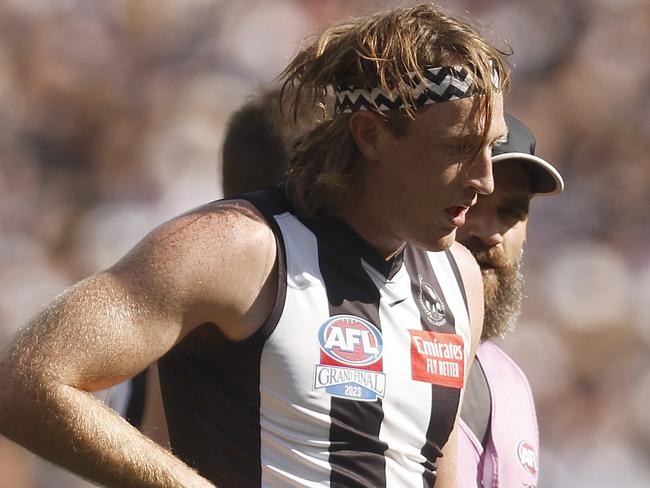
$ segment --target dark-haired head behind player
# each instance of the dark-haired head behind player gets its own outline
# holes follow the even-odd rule
[[[287,134],[290,121],[288,117],[283,117],[279,102],[279,90],[275,89],[264,93],[248,102],[229,117],[222,147],[222,185],[224,197],[228,197],[268,187],[276,183],[287,173],[289,158]]]

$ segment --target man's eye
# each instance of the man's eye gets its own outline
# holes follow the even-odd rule
[[[526,216],[525,212],[519,209],[511,207],[503,207],[499,209],[499,213],[502,218],[510,220],[515,220],[517,221],[524,220]]]
[[[451,144],[447,147],[449,147],[450,152],[456,155],[469,155],[475,153],[476,149],[473,145],[469,144]]]
[[[492,147],[496,147],[504,144],[508,142],[508,138],[507,136],[503,136],[497,139],[496,139],[492,145]]]
[[[504,136],[500,138],[494,141],[495,142],[489,145],[490,154],[492,154],[495,148],[497,148],[507,142],[507,137]]]

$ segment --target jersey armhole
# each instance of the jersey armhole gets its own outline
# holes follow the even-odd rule
[[[272,335],[278,323],[285,305],[287,287],[286,270],[286,257],[283,240],[275,219],[268,224],[274,226],[273,230],[275,237],[277,249],[276,259],[277,267],[277,290],[275,300],[271,311],[269,315],[262,325],[258,330],[261,338],[265,341]]]
[[[279,185],[271,189],[256,191],[233,197],[232,199],[238,199],[247,201],[257,209],[273,232],[276,244],[277,286],[276,296],[270,313],[252,337],[265,342],[273,333],[278,323],[285,305],[287,285],[286,272],[286,255],[285,246],[281,231],[274,216],[285,212],[290,204],[284,197],[282,189]]]

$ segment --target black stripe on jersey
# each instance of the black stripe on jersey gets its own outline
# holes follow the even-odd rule
[[[408,245],[404,253],[404,263],[411,279],[411,291],[420,311],[422,330],[446,333],[455,333],[455,324],[454,317],[438,282],[426,252]],[[447,441],[452,430],[460,398],[460,389],[453,388],[431,384],[432,395],[431,410],[426,436],[426,442],[421,451],[426,460],[422,465],[424,469],[423,478],[424,487],[433,487],[436,479],[437,460],[442,454],[441,449]],[[419,302],[421,291],[422,282],[429,284],[443,303],[446,311],[446,321],[441,325],[434,325],[426,316]]]
[[[458,265],[454,256],[450,249],[445,250],[445,252],[449,261],[455,277],[460,289],[466,308],[469,318],[469,306],[465,288],[464,283]]]
[[[131,390],[125,414],[124,416],[129,423],[137,428],[140,428],[143,420],[145,407],[146,395],[148,381],[149,367],[131,379]]]
[[[159,360],[159,374],[172,451],[181,459],[219,487],[230,488],[257,488],[261,487],[260,440],[260,396],[259,392],[260,360],[266,337],[259,331],[244,341],[234,342],[227,339],[214,323],[197,327],[169,352]]]
[[[386,486],[385,465],[385,452],[388,448],[387,444],[379,439],[380,428],[384,417],[381,398],[368,402],[332,397],[330,411],[331,423],[329,436],[330,446],[329,462],[331,467],[330,484],[331,488],[381,488]],[[362,256],[367,262],[377,262],[376,252],[345,224],[330,218],[317,221],[305,220],[306,225],[319,237],[318,255],[320,269],[327,292],[330,316],[345,314],[357,316],[369,321],[381,331],[379,312],[380,293],[361,265]],[[392,264],[384,261],[382,269],[378,270],[386,275],[394,271]]]

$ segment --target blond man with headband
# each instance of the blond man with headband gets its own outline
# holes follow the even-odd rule
[[[328,93],[337,96],[336,110],[297,141],[286,185],[208,204],[162,224],[116,264],[68,289],[23,329],[2,356],[0,367],[0,425],[2,433],[37,453],[105,486],[156,487],[388,487],[455,486],[455,424],[463,385],[481,331],[483,301],[480,272],[471,254],[453,242],[455,234],[478,195],[492,192],[491,146],[506,134],[501,97],[509,78],[501,55],[470,28],[432,5],[387,11],[333,26],[297,55],[283,75],[293,97],[287,101],[291,112],[308,103],[320,104]],[[88,393],[134,375],[157,360],[173,454],[152,443]]]

